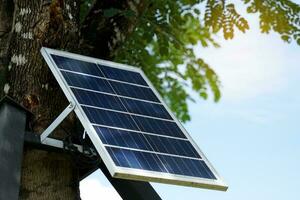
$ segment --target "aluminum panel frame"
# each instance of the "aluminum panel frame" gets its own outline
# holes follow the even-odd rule
[[[82,124],[103,161],[112,177],[132,180],[147,181],[151,181],[170,184],[187,186],[210,189],[224,191],[225,191],[229,188],[222,178],[217,172],[201,150],[179,121],[171,111],[157,91],[141,69],[139,68],[127,65],[99,59],[62,51],[42,47],[41,52],[49,67],[62,89],[68,100],[76,104],[74,111]],[[165,107],[168,112],[177,125],[188,139],[211,171],[215,175],[216,179],[208,179],[196,177],[160,172],[137,169],[121,167],[115,165],[111,157],[105,148],[105,146],[101,141],[99,137],[76,98],[50,54],[58,55],[74,59],[80,60],[97,64],[125,70],[139,73],[143,78],[159,100],[161,104]]]

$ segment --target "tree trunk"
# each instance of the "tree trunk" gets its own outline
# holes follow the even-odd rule
[[[0,25],[2,33],[0,43],[5,44],[1,50],[0,54],[1,62],[1,73],[5,73],[5,79],[2,91],[12,97],[20,103],[24,105],[34,113],[35,118],[31,125],[34,132],[41,133],[64,108],[67,104],[66,99],[49,70],[41,56],[40,49],[43,46],[67,49],[67,50],[76,51],[79,37],[79,2],[68,0],[63,1],[59,0],[50,1],[36,0],[16,0],[13,5],[12,1],[1,1],[1,19],[5,19]],[[67,153],[56,153],[39,150],[26,147],[24,150],[21,178],[20,199],[37,199],[41,200],[48,199],[79,199],[79,184],[77,178],[77,170],[75,166],[72,162],[72,158]],[[67,120],[66,125],[72,128],[74,117]],[[56,134],[60,137],[64,136],[59,129]],[[8,7],[12,9],[7,10]]]
[[[138,16],[145,6],[141,1],[126,0],[120,1],[97,1],[81,27],[79,20],[80,8],[80,0],[10,0],[0,0],[0,86],[1,90],[0,95],[7,94],[31,111],[35,117],[30,123],[32,130],[36,133],[41,133],[68,104],[65,97],[42,57],[40,53],[41,46],[71,51],[104,58],[108,58],[124,39],[133,29],[133,21],[120,16],[113,19],[103,17],[103,10],[112,6],[123,9],[133,9]],[[20,199],[30,200],[63,199],[69,200],[80,199],[78,176],[78,171],[69,154],[51,152],[25,147],[23,159],[21,180]],[[69,133],[75,133],[75,125],[76,117],[72,115],[62,124]],[[54,133],[56,137],[63,138],[67,135],[59,128]]]

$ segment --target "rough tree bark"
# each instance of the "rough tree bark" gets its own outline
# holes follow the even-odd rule
[[[118,46],[133,29],[133,22],[123,17],[108,19],[103,16],[103,9],[113,6],[124,9],[128,8],[139,14],[145,7],[142,1],[125,0],[121,1],[96,1],[82,27],[79,21],[80,0],[11,0],[0,0],[0,78],[1,96],[5,94],[9,95],[34,113],[35,118],[31,123],[33,131],[40,134],[64,108],[67,104],[66,99],[42,58],[39,51],[42,46],[82,53],[107,59]],[[78,172],[72,161],[71,155],[66,154],[49,152],[26,147],[24,151],[22,170],[20,199],[37,199],[41,200],[52,199],[80,199],[79,191]],[[76,131],[74,125],[76,118],[72,116],[65,121],[64,125],[71,133]],[[59,128],[55,133],[58,138],[66,136]]]
[[[35,115],[34,123],[32,122],[34,132],[40,133],[63,108],[66,103],[64,96],[58,88],[56,83],[46,66],[40,55],[39,51],[42,46],[47,46],[72,50],[76,49],[74,45],[78,39],[78,5],[72,1],[41,1],[21,0],[15,1],[13,15],[12,28],[9,37],[7,54],[8,66],[1,66],[7,68],[6,79],[4,87],[4,92],[31,110]],[[27,148],[24,151],[21,182],[20,199],[75,199],[79,196],[78,183],[76,173],[76,169],[72,164],[70,156],[62,154]],[[69,119],[68,125],[72,123],[72,119]]]

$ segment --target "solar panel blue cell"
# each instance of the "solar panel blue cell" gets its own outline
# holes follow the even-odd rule
[[[101,125],[105,125],[107,126],[123,128],[133,130],[139,130],[135,123],[132,119],[130,115],[122,113],[119,113],[111,111],[100,109],[95,109],[90,107],[84,106],[82,106],[83,109],[87,115],[88,119],[93,123]]]
[[[108,168],[112,176],[116,178],[129,178],[137,180],[156,181],[217,189],[223,190],[227,188],[201,152],[181,125],[170,113],[153,87],[142,72],[138,69],[109,62],[43,48],[43,55],[71,104],[74,105],[74,110],[102,159]]]
[[[201,158],[201,157],[196,151],[189,141],[172,138],[162,137],[158,136],[148,135],[145,134],[146,139],[150,144],[156,152],[166,153],[176,155],[184,156],[188,157]]]
[[[135,155],[141,166],[140,170],[141,169],[143,169],[151,171],[162,172],[166,172],[166,170],[158,161],[157,156],[156,156],[152,154],[146,154],[136,153]],[[156,164],[153,164],[154,163]],[[157,164],[158,163],[160,164]]]
[[[117,166],[130,167],[130,163],[129,162],[126,158],[123,152],[121,151],[115,150],[114,152],[112,148],[106,148],[109,153],[111,156],[113,160]]]
[[[185,138],[185,137],[181,130],[177,127],[176,123],[172,121],[168,121],[146,117],[131,115],[126,113],[122,113],[111,111],[105,110],[98,108],[94,108],[83,106],[85,110],[89,113],[88,117],[92,123],[96,123],[96,124],[109,126],[134,130],[140,130],[140,131],[152,133],[160,135],[165,135],[175,137]],[[103,103],[100,104],[109,108],[113,105],[116,104],[120,109],[124,109],[120,103],[116,98],[115,101]],[[83,96],[77,99],[82,102],[85,101],[88,103],[91,101],[91,97]],[[98,116],[102,114],[107,116],[107,118],[100,117]],[[93,99],[96,100],[97,98]],[[76,96],[76,91],[75,94]]]
[[[102,65],[98,65],[101,71],[105,76],[107,78],[123,81],[138,84],[148,86],[148,85],[141,75],[139,73],[131,71],[106,66]]]
[[[171,174],[177,174],[187,176],[204,178],[215,179],[217,178],[211,173],[211,171],[202,159],[192,159],[172,156],[157,154],[146,152],[119,148],[111,147],[106,147],[112,157],[114,161],[117,166],[126,167],[130,166],[130,168],[142,169],[147,170],[163,172],[167,172]]]
[[[134,100],[132,99],[120,98],[120,99],[125,106],[127,108],[128,112],[135,113],[143,115],[151,116],[166,119],[172,119],[170,115],[164,107],[163,105],[159,104]]]
[[[106,144],[124,147],[125,147],[148,150],[152,150],[151,146],[150,145],[145,139],[146,138],[142,135],[144,134],[138,133],[134,134],[134,132],[125,131],[116,129],[107,128],[96,126],[94,126],[95,129],[97,133],[100,137],[104,144]]]
[[[120,100],[117,96],[109,95],[101,93],[97,93],[80,89],[76,88],[72,88],[72,90],[74,94],[78,100],[80,104],[88,105],[97,107],[101,108],[114,109],[112,110],[125,111],[126,113],[126,109]]]
[[[160,104],[153,103],[130,99],[107,94],[93,92],[82,89],[76,88],[72,88],[72,90],[74,94],[78,100],[80,104],[95,106],[101,108],[105,108],[137,114],[155,117],[166,119],[172,119],[165,108]]]
[[[99,125],[103,125],[113,127],[121,128],[138,131],[147,132],[158,135],[162,135],[181,138],[186,138],[180,129],[177,127],[175,122],[149,118],[147,117],[136,116],[125,113],[116,112],[108,110],[98,109],[85,106],[82,106],[88,117],[91,122]]]
[[[172,121],[168,121],[155,119],[138,116],[132,116],[134,120],[140,129],[145,132],[148,132],[160,135],[165,135],[169,136],[182,138],[186,138],[185,136],[179,127],[178,127],[176,123]]]
[[[189,141],[185,140],[163,137],[140,133],[109,128],[97,126],[93,126],[100,137],[103,143],[105,144],[117,146],[137,149],[156,152],[176,155],[197,158],[202,158],[196,151]]]
[[[74,73],[66,71],[61,71],[62,74],[65,78],[70,86],[73,86],[82,88],[87,89],[114,94],[145,100],[157,102],[160,102],[150,88],[127,84],[113,81],[109,81],[105,79],[94,77],[89,76],[82,74]]]
[[[140,165],[149,165],[149,168],[153,171],[159,172],[163,172],[167,173],[168,172],[164,165],[163,164],[159,159],[158,155],[150,153],[143,152],[133,151],[128,150],[127,152],[131,152],[135,154],[137,158],[138,162],[143,163]],[[146,170],[148,169],[147,167]],[[142,167],[141,169],[143,169]]]
[[[62,74],[66,80],[69,85],[69,86],[73,86],[98,91],[110,93],[114,93],[111,87],[107,82],[106,80],[98,78],[96,78],[80,74],[72,73],[64,71],[61,71]]]
[[[126,84],[118,82],[110,81],[109,81],[116,94],[135,98],[140,99],[156,102],[159,102],[158,98],[156,96],[150,88],[146,87],[142,87],[134,85]]]
[[[155,154],[148,153],[144,152],[134,151],[130,150],[111,147],[106,147],[113,159],[116,165],[122,167],[127,167],[139,169],[143,169],[155,171],[160,172],[167,172],[166,168],[165,167],[159,159],[157,155]]]
[[[92,75],[96,76],[100,76],[103,77],[103,75],[96,64],[88,62],[70,58],[60,56],[56,55],[51,55],[57,66],[61,69],[73,71],[83,73]]]
[[[216,179],[216,178],[211,172],[203,160],[193,159],[183,158],[171,156],[163,155],[158,155],[160,159],[164,164],[164,165],[170,173],[183,175],[197,177],[212,179]]]

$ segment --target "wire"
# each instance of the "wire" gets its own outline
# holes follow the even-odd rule
[[[96,152],[92,146],[87,136],[84,140],[82,136],[83,135],[73,135],[66,130],[63,126],[61,126],[62,130],[68,135],[63,139],[64,145],[64,150],[71,154],[74,163],[78,169],[83,169],[96,168],[99,164],[101,161],[100,156],[94,154],[93,152]],[[83,153],[78,151],[77,147],[74,145],[73,141],[74,139],[78,140],[82,146],[83,148]]]

